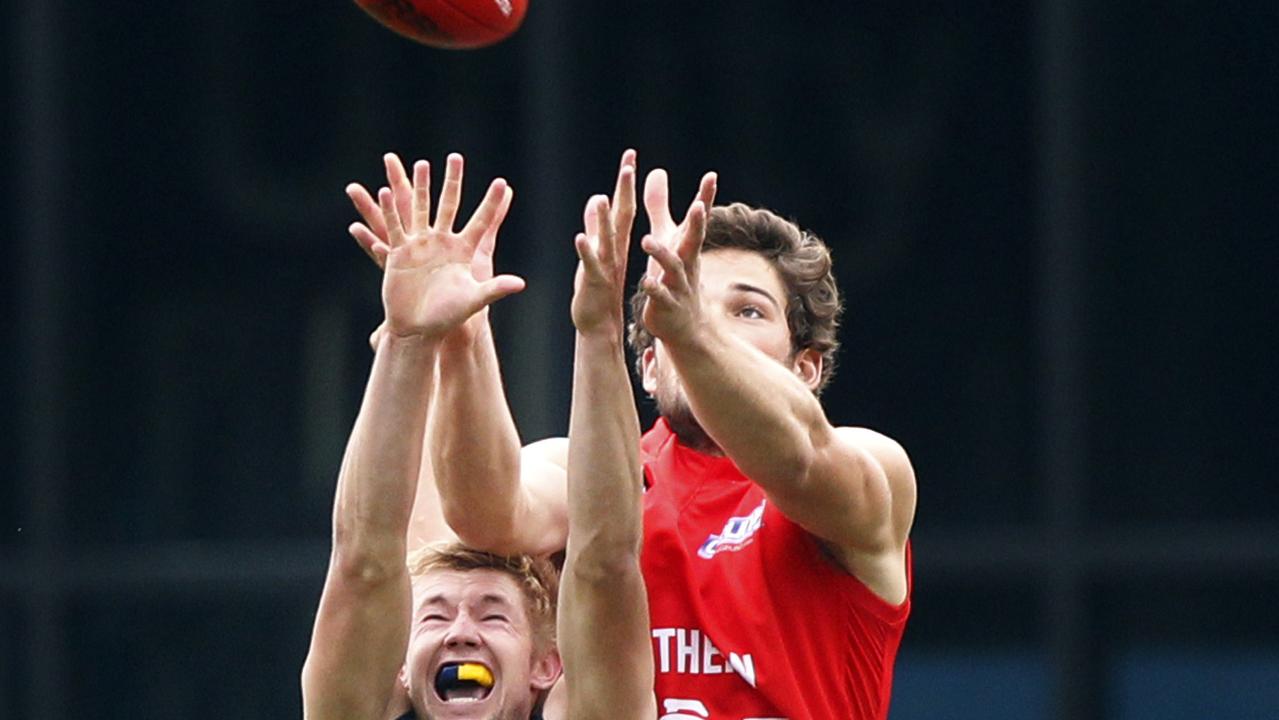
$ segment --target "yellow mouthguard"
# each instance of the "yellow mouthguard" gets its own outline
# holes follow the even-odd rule
[[[461,680],[467,680],[475,682],[484,687],[492,687],[494,683],[493,677],[489,669],[482,665],[473,663],[463,663],[458,668],[458,678]]]

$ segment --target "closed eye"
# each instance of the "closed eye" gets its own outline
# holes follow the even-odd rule
[[[423,617],[422,621],[423,623],[430,622],[445,622],[449,619],[445,616],[437,613],[432,613],[434,614],[429,614]]]
[[[482,618],[482,621],[487,622],[493,621],[494,622],[507,622],[508,620],[507,616],[496,614],[490,614],[492,615],[487,615]]]

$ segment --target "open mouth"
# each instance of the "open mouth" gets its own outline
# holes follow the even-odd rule
[[[467,662],[463,663],[447,663],[441,666],[435,679],[435,690],[438,697],[446,703],[461,703],[478,702],[487,698],[493,687],[494,681],[491,669],[480,663]]]

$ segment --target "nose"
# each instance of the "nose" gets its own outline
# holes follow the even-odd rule
[[[467,613],[458,613],[447,630],[444,639],[445,647],[474,646],[480,645],[479,626]]]

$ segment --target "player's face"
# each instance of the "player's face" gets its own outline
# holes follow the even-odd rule
[[[496,570],[483,569],[468,571],[437,570],[415,580],[413,625],[406,667],[407,690],[415,708],[430,720],[527,720],[540,690],[548,689],[559,675],[559,660],[553,650],[538,654],[534,653],[533,635],[524,597],[514,578]],[[446,683],[440,678],[449,676],[448,668],[463,663],[481,665],[491,673],[494,682],[489,689],[476,682]]]
[[[720,329],[729,332],[777,362],[789,368],[811,387],[815,388],[820,376],[820,356],[812,351],[793,352],[787,317],[787,294],[781,277],[769,261],[760,254],[738,249],[717,249],[702,254],[700,266],[700,287],[703,309]],[[679,433],[681,423],[695,420],[692,416],[679,379],[659,339],[645,357],[643,386],[655,397],[659,410]]]

